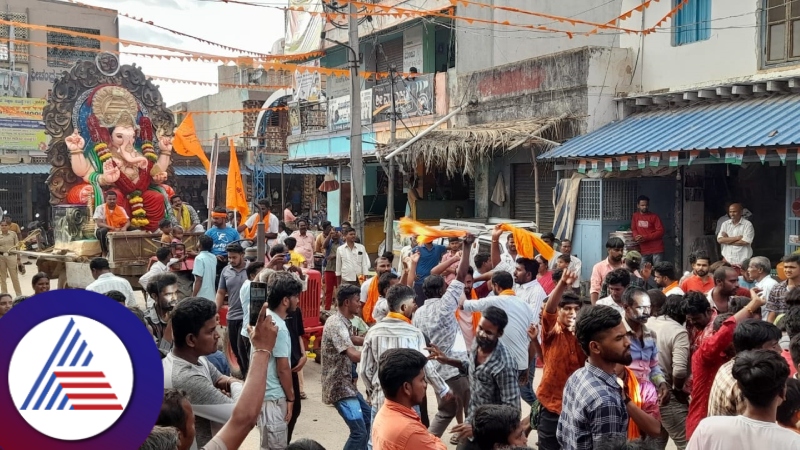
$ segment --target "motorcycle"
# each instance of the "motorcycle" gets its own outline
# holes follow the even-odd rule
[[[24,245],[24,249],[30,251],[43,251],[53,246],[54,244],[53,230],[48,225],[45,221],[39,219],[41,214],[37,213],[36,212],[34,221],[30,222],[26,228],[22,228],[24,231],[27,227],[28,232],[27,237],[19,244]]]

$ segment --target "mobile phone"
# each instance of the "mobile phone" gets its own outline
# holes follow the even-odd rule
[[[284,258],[286,262],[288,262],[292,259],[291,258],[290,254],[286,253],[288,254],[285,254]]]
[[[252,327],[256,325],[258,317],[263,305],[267,299],[267,283],[251,282],[250,289],[250,312],[249,323]]]
[[[343,230],[343,228],[341,227],[337,227],[336,226],[335,231],[340,232],[344,231]]]

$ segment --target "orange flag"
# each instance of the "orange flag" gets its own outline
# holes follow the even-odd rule
[[[243,223],[249,215],[249,209],[246,198],[244,186],[233,139],[229,139],[230,147],[230,162],[228,170],[226,196],[226,207],[230,210],[236,210],[238,215],[239,223]]]
[[[513,234],[515,244],[517,249],[518,255],[524,258],[533,259],[535,255],[534,250],[538,251],[544,259],[550,261],[555,254],[553,248],[543,241],[540,237],[529,231],[505,223],[500,225],[500,228]]]
[[[195,156],[199,158],[207,171],[209,170],[210,163],[206,155],[203,150],[199,140],[196,134],[194,122],[190,112],[175,131],[175,135],[173,141],[173,148],[179,155],[186,156]]]
[[[406,217],[402,217],[400,220],[399,227],[400,234],[405,235],[416,235],[418,244],[424,244],[432,242],[438,238],[462,237],[466,236],[467,232],[462,230],[442,230],[431,227],[415,221]]]

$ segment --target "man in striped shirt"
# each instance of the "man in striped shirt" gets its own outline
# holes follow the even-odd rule
[[[378,376],[378,362],[382,354],[389,349],[401,348],[416,349],[427,356],[425,335],[421,331],[412,325],[411,319],[416,308],[414,291],[410,287],[398,284],[389,289],[387,295],[390,311],[388,315],[369,330],[365,337],[362,349],[361,374],[372,409],[372,423],[383,403],[384,397]],[[450,401],[453,397],[449,387],[436,370],[432,363],[425,365],[425,377],[433,386],[437,396],[446,402]]]

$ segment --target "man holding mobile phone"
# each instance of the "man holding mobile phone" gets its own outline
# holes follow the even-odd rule
[[[222,269],[215,301],[218,311],[221,309],[227,295],[229,309],[227,315],[228,327],[227,327],[229,343],[242,372],[242,376],[246,377],[249,359],[249,342],[240,338],[240,333],[243,326],[244,316],[240,296],[240,291],[243,284],[247,279],[246,268],[248,263],[244,258],[244,249],[239,243],[228,244],[226,248],[228,264]]]

